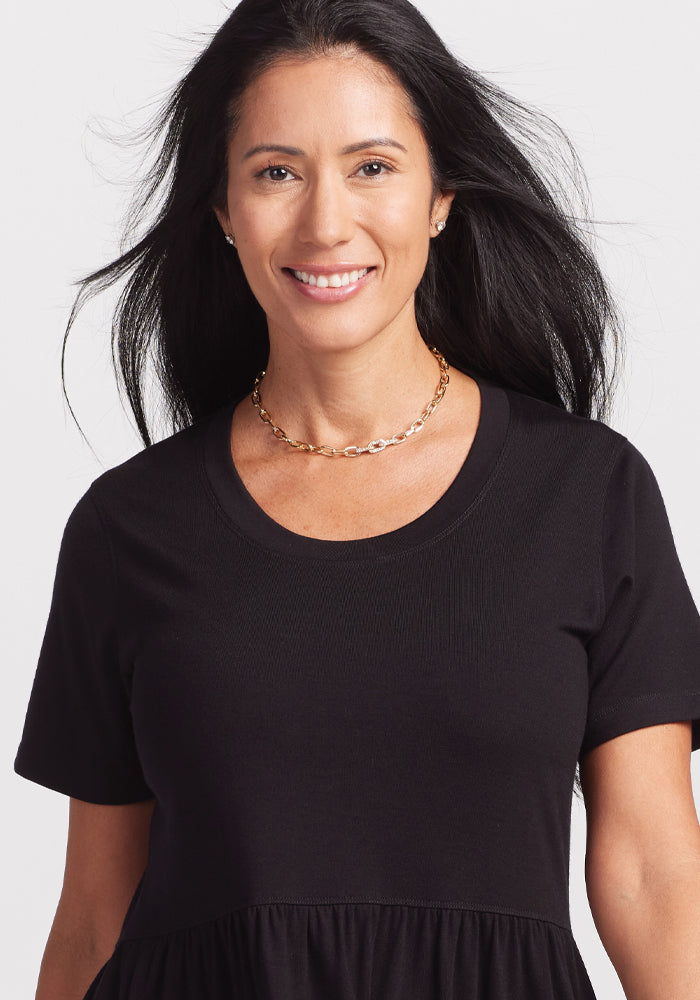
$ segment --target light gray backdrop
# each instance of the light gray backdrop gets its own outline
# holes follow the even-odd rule
[[[59,376],[60,345],[76,278],[116,255],[120,221],[137,164],[133,150],[115,148],[87,124],[122,130],[144,121],[144,107],[165,94],[228,11],[218,0],[122,0],[118,5],[72,0],[71,5],[9,0],[2,65],[2,313],[2,560],[3,660],[7,683],[2,704],[3,884],[6,954],[0,964],[3,996],[33,998],[40,959],[61,888],[69,799],[17,776],[11,771],[45,623],[61,533],[70,509],[98,474],[141,449],[139,440],[119,400],[110,371],[107,324],[111,299],[86,310],[69,343],[66,378],[74,408],[98,456],[85,447],[61,399]],[[423,0],[418,4],[447,42],[466,61],[521,98],[539,105],[566,129],[584,159],[597,219],[624,224],[600,226],[599,252],[623,306],[628,326],[628,359],[612,423],[648,457],[660,483],[684,569],[697,604],[700,600],[700,540],[697,529],[700,334],[696,111],[698,6],[677,0],[660,11],[624,0],[591,0],[585,4],[543,0],[458,4],[444,0]],[[574,934],[600,1000],[621,1000],[624,994],[592,924],[583,878],[585,812],[576,799],[572,818],[571,905]],[[700,755],[692,757],[697,802],[700,789]]]

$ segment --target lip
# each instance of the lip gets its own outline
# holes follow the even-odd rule
[[[298,293],[313,301],[333,303],[343,301],[357,295],[374,277],[377,268],[373,266],[368,272],[354,283],[336,288],[332,287],[322,288],[301,282],[291,273],[291,269],[283,268],[282,272]],[[317,274],[325,274],[342,273],[348,269],[348,265],[336,265],[332,269],[324,267],[320,270],[318,265],[314,268],[308,265],[301,265],[293,270],[305,270],[309,273]],[[360,270],[354,266],[351,266],[349,270]]]

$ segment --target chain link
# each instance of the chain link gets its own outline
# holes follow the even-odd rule
[[[440,378],[436,394],[419,417],[411,425],[407,430],[396,434],[387,439],[381,438],[371,441],[365,447],[349,446],[343,449],[337,449],[324,445],[319,446],[289,438],[283,430],[274,423],[267,410],[263,408],[259,388],[267,371],[263,370],[256,376],[251,397],[261,419],[270,426],[275,436],[297,449],[330,457],[354,457],[366,453],[377,453],[392,445],[399,444],[406,440],[413,434],[421,430],[430,414],[434,411],[445,392],[449,379],[448,370],[450,365],[436,347],[429,345],[440,365]]]

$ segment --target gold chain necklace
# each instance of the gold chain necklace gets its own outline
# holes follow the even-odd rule
[[[270,425],[275,436],[291,446],[305,451],[329,456],[354,457],[361,454],[380,452],[388,446],[401,443],[413,434],[421,429],[429,415],[434,411],[445,392],[449,379],[448,371],[449,365],[444,357],[436,347],[428,345],[437,358],[440,365],[440,378],[436,394],[421,415],[411,425],[407,430],[388,439],[376,439],[364,447],[350,446],[343,449],[336,449],[329,446],[317,446],[289,438],[283,430],[274,423],[267,410],[263,408],[259,388],[266,373],[264,369],[256,377],[251,398],[262,420]]]

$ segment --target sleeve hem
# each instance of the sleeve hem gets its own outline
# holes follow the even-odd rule
[[[155,798],[154,794],[147,786],[133,787],[124,786],[119,789],[101,789],[94,785],[77,783],[73,778],[65,779],[60,775],[51,772],[25,760],[19,751],[13,765],[14,772],[24,778],[49,789],[79,800],[96,804],[115,805],[129,804],[149,800]]]
[[[681,721],[692,721],[692,752],[700,748],[700,689],[681,692],[648,694],[630,698],[611,706],[606,706],[605,710],[588,719],[586,733],[581,745],[579,759],[590,750],[602,743],[628,732],[647,727]]]

